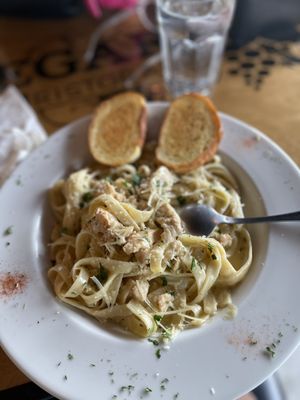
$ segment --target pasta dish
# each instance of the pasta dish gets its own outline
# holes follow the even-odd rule
[[[182,206],[191,203],[203,203],[211,206],[221,213],[233,216],[243,216],[242,205],[233,176],[222,163],[218,155],[211,162],[189,173],[177,175],[164,166],[156,167],[149,162],[141,160],[135,165],[127,164],[117,168],[90,169],[86,168],[72,174],[66,179],[58,181],[50,191],[50,202],[56,221],[51,237],[51,256],[53,263],[48,275],[57,297],[67,304],[82,310],[100,321],[110,320],[138,336],[147,337],[156,334],[164,338],[171,338],[176,332],[190,327],[201,326],[220,309],[227,307],[234,312],[230,290],[245,277],[252,260],[251,240],[248,231],[241,225],[219,225],[209,237],[189,235],[176,211]]]

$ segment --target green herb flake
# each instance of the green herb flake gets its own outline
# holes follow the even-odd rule
[[[94,363],[90,363],[90,367],[95,367],[96,365]]]
[[[101,268],[99,273],[96,276],[96,277],[102,284],[105,283],[108,277],[108,271],[106,269],[102,268]]]
[[[114,374],[114,372],[113,371],[109,371],[108,374],[108,375],[113,376]]]
[[[118,398],[118,396],[117,395],[113,395],[112,398],[114,400]]]
[[[82,197],[82,201],[86,203],[90,202],[93,198],[93,194],[91,192],[87,192],[83,194]]]
[[[278,334],[278,338],[279,336],[280,338],[284,336],[283,335],[282,332],[279,332]]]
[[[169,382],[169,379],[168,378],[164,378],[161,382],[161,384],[165,384]]]
[[[142,177],[138,174],[134,174],[132,177],[132,185],[135,186],[139,186],[141,183]]]
[[[133,373],[130,377],[130,379],[132,379],[138,376],[138,375],[137,371],[136,373]]]
[[[156,356],[159,360],[161,357],[161,350],[159,349],[157,349],[155,353]]]
[[[192,271],[196,268],[197,264],[196,260],[193,256],[191,264],[191,269]]]
[[[67,375],[64,375],[63,380],[66,381],[67,381],[68,378]]]
[[[74,356],[70,353],[69,352],[67,356],[68,360],[73,360],[74,358]]]
[[[158,346],[159,345],[159,341],[156,339],[148,338],[148,341],[152,343],[154,346]]]
[[[207,244],[208,251],[209,250],[211,253],[213,251],[214,247],[210,242]]]
[[[123,183],[124,187],[129,190],[131,190],[132,186],[131,182],[129,182],[125,180]]]
[[[167,278],[164,276],[161,277],[162,281],[162,285],[164,286],[167,286],[168,284]]]
[[[62,227],[61,230],[61,234],[68,234],[68,228],[64,227]]]
[[[149,393],[152,392],[152,389],[148,387],[147,386],[144,390],[145,393]]]
[[[21,180],[19,177],[16,181],[16,185],[19,186],[23,185],[22,184]]]
[[[132,385],[128,385],[126,386],[122,386],[120,389],[120,391],[128,391],[129,395],[134,389],[134,386]]]
[[[14,226],[10,226],[4,230],[3,235],[3,236],[7,236],[12,234],[12,227]]]
[[[269,356],[271,356],[273,358],[275,357],[276,353],[272,347],[271,346],[267,346],[265,349],[265,353]]]
[[[156,322],[160,322],[162,320],[162,316],[158,315],[154,315],[154,317],[153,317]]]
[[[177,198],[176,198],[178,203],[180,206],[184,206],[186,203],[186,198],[185,198],[182,196],[177,196]]]
[[[172,336],[172,332],[170,328],[165,328],[165,329],[162,333],[163,338],[166,339],[170,340]]]
[[[56,365],[58,368],[61,364],[61,361],[59,361]]]
[[[178,399],[179,395],[178,391],[173,397],[174,400]]]
[[[211,256],[213,260],[216,260],[217,258],[218,257],[214,254],[211,255],[213,256]]]
[[[10,242],[6,242],[5,245],[6,247],[10,246]]]

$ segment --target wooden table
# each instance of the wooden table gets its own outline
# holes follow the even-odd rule
[[[7,67],[12,79],[33,106],[45,127],[50,134],[62,125],[91,112],[100,101],[114,93],[124,90],[124,80],[148,57],[158,51],[158,43],[156,35],[145,31],[135,16],[129,19],[107,34],[98,45],[96,54],[92,62],[86,64],[82,59],[89,37],[98,24],[89,17],[84,15],[73,19],[43,21],[8,19],[0,19],[0,65]],[[236,52],[228,52],[224,61],[220,80],[215,90],[214,99],[218,109],[239,118],[253,125],[265,133],[276,142],[300,165],[300,112],[299,108],[300,90],[300,43],[276,42],[259,38]],[[28,378],[19,371],[0,349],[0,390],[28,382]],[[164,98],[165,94],[162,84],[160,65],[148,71],[135,87],[144,91],[148,98],[156,99]]]

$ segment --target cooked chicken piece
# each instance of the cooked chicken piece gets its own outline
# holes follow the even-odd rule
[[[168,261],[174,259],[175,257],[179,257],[183,254],[185,253],[185,248],[181,241],[177,240],[175,240],[173,241],[167,245],[164,256],[165,256],[165,260]]]
[[[108,194],[112,196],[119,201],[124,201],[124,195],[116,191],[114,186],[109,183],[108,181],[102,180],[101,180],[96,188],[96,191],[97,195],[106,194]]]
[[[96,234],[100,234],[103,243],[109,243],[113,242],[120,245],[126,243],[126,239],[133,231],[133,226],[126,227],[118,221],[116,217],[107,211],[99,208],[96,213],[95,217],[91,219],[90,224],[92,231]]]
[[[161,236],[162,242],[169,242],[175,239],[179,234],[183,232],[183,229],[180,217],[179,216],[171,205],[167,203],[164,203],[157,209],[155,217],[155,221],[162,227],[164,231]]]
[[[226,233],[222,234],[220,234],[219,240],[222,245],[222,246],[226,247],[230,247],[232,244],[232,238],[230,234]]]
[[[139,264],[140,266],[144,266],[150,262],[150,249],[142,249],[135,253],[136,260]]]
[[[123,249],[126,254],[130,254],[135,253],[141,250],[142,249],[150,249],[150,242],[139,232],[134,232],[127,238],[127,242],[123,247]]]
[[[132,288],[132,297],[138,301],[143,302],[146,300],[149,288],[149,284],[148,281],[144,280],[136,280]]]
[[[165,293],[154,297],[154,302],[157,306],[159,311],[162,312],[166,312],[171,305],[173,305],[173,303],[174,297],[169,293]]]

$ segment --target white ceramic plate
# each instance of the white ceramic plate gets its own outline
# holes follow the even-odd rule
[[[277,369],[296,347],[299,340],[300,316],[299,264],[300,254],[300,223],[290,223],[252,227],[251,232],[254,244],[254,260],[252,268],[244,282],[235,290],[234,300],[240,310],[234,321],[225,320],[220,314],[202,328],[182,332],[171,345],[169,350],[162,349],[160,360],[155,355],[156,348],[146,340],[140,340],[113,332],[108,325],[103,325],[57,301],[47,281],[46,274],[49,264],[47,253],[51,216],[47,203],[47,190],[58,179],[88,163],[90,159],[86,135],[89,118],[84,118],[60,130],[19,166],[1,190],[0,197],[0,287],[1,339],[3,348],[20,369],[30,378],[46,390],[61,399],[80,400],[93,399],[110,400],[114,394],[116,399],[175,399],[182,400],[217,399],[232,400],[258,385]],[[248,215],[294,211],[300,208],[300,174],[296,166],[282,150],[257,130],[226,115],[221,115],[225,134],[220,148],[226,162],[239,180]],[[163,103],[149,103],[150,136],[154,137],[166,107]],[[5,295],[8,271],[11,278],[24,276],[20,285],[14,288],[11,296]],[[276,346],[274,358],[268,357],[263,350],[273,342]],[[11,225],[12,235],[3,236],[2,232]],[[146,386],[153,392],[144,393]],[[121,386],[133,387],[122,391]],[[73,359],[67,357],[72,353]]]

